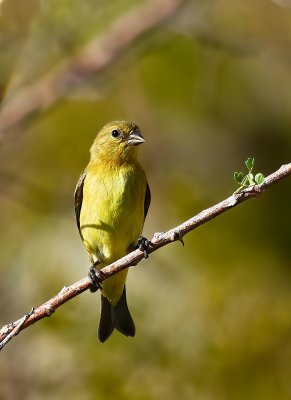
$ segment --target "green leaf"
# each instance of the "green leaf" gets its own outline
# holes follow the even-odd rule
[[[240,184],[242,183],[244,176],[242,172],[234,172],[234,177],[235,181],[239,183]]]
[[[254,179],[254,175],[251,173],[250,173],[246,176],[248,177],[249,185],[254,185],[255,183]]]
[[[260,184],[264,183],[265,179],[263,174],[261,173],[257,173],[255,176],[255,180],[256,184],[260,185]]]
[[[248,158],[245,162],[245,164],[247,168],[249,171],[250,172],[251,172],[254,166],[255,159],[253,158]]]

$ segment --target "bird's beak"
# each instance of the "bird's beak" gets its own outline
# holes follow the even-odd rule
[[[141,135],[139,131],[134,131],[132,132],[131,132],[128,138],[127,143],[128,145],[133,146],[139,145],[145,142],[144,138]]]

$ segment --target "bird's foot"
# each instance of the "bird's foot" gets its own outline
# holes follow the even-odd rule
[[[151,242],[146,238],[142,236],[138,238],[137,245],[137,249],[138,249],[143,252],[145,260],[146,259],[149,257],[149,249]]]
[[[101,290],[102,274],[97,268],[96,268],[99,263],[100,262],[95,262],[90,268],[88,274],[88,276],[91,280],[93,285],[91,286],[90,291],[90,292],[94,293],[95,292],[99,289]]]

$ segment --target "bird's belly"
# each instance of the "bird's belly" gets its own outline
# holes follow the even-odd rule
[[[100,261],[99,269],[100,268],[111,263],[127,254],[130,250],[131,245],[135,244],[140,234],[140,229],[136,230],[134,223],[130,226],[115,226],[112,224],[100,220],[93,224],[89,224],[97,226],[95,228],[83,229],[82,232],[84,243],[92,262]]]
[[[84,243],[92,261],[101,261],[101,267],[112,262],[128,253],[131,245],[135,243],[141,234],[143,223],[143,205],[141,201],[138,202],[137,193],[131,193],[130,196],[121,191],[108,196],[103,196],[97,193],[93,197],[91,202],[87,196],[87,201],[83,204],[80,219],[80,225]]]
[[[102,268],[127,254],[132,249],[138,238],[141,234],[144,220],[144,207],[145,185],[138,185],[135,178],[125,179],[125,175],[116,174],[112,177],[105,180],[94,179],[87,175],[84,188],[82,207],[80,217],[80,226],[84,244],[90,257],[92,263],[98,262],[98,268]],[[115,305],[122,295],[127,273],[127,269],[111,277],[102,283],[102,294],[106,297]]]

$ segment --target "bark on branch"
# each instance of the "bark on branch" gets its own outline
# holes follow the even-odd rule
[[[249,199],[260,195],[274,184],[291,175],[291,163],[279,167],[277,171],[269,175],[261,185],[256,185],[249,187],[238,193],[236,193],[217,204],[201,212],[195,216],[168,231],[159,233],[155,233],[150,243],[149,254],[168,244],[177,241],[183,241],[183,237],[192,230],[232,208]],[[36,322],[54,313],[58,307],[90,288],[93,284],[89,277],[85,277],[79,281],[67,287],[65,287],[55,296],[43,304],[39,306],[18,320],[3,326],[0,332],[0,350],[14,337],[22,330],[25,329]],[[138,264],[144,258],[143,251],[136,250],[102,269],[102,281],[124,269]]]

